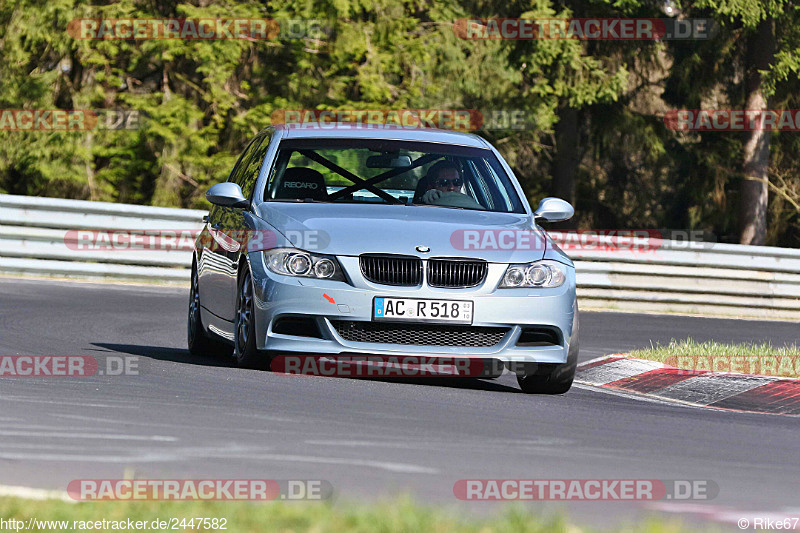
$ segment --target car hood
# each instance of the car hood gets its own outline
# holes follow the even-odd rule
[[[527,262],[541,259],[544,254],[546,242],[541,230],[534,227],[531,217],[526,215],[423,206],[264,202],[258,206],[259,216],[300,248],[333,255],[356,256],[365,253],[386,253],[412,255],[422,257],[453,256],[481,258],[491,262]],[[420,253],[416,247],[428,247],[429,253]]]

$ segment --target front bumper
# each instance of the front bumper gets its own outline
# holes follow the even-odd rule
[[[567,279],[561,287],[550,289],[496,289],[507,265],[490,263],[486,281],[478,287],[466,289],[445,289],[428,287],[425,283],[418,287],[395,287],[371,283],[361,276],[357,257],[338,257],[352,284],[278,275],[265,268],[261,253],[252,253],[248,256],[254,283],[257,348],[278,352],[322,355],[349,354],[453,356],[497,359],[506,362],[566,363],[572,334],[575,294],[575,274],[573,268],[566,268]],[[442,346],[355,342],[344,339],[332,324],[333,320],[372,321],[372,299],[377,296],[470,300],[474,302],[473,326],[501,327],[509,329],[498,343],[489,347],[465,346]],[[316,338],[275,333],[272,327],[276,319],[288,316],[314,317],[323,338]],[[522,330],[527,327],[551,328],[559,332],[559,343],[533,346],[516,346]]]

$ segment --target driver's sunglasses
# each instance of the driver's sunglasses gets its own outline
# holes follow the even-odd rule
[[[438,187],[446,187],[451,184],[457,187],[463,186],[463,178],[459,177],[454,179],[437,179],[436,183]]]

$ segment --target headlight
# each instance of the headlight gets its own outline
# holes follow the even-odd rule
[[[498,288],[553,288],[561,286],[564,282],[566,278],[565,271],[565,266],[555,261],[544,260],[525,264],[513,264],[508,267]]]
[[[334,257],[313,254],[292,248],[277,248],[263,251],[265,263],[269,270],[275,273],[290,276],[341,281],[345,280],[342,269]]]

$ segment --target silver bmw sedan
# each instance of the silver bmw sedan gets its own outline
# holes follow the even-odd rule
[[[523,392],[561,394],[572,385],[578,354],[578,320],[574,265],[536,222],[567,220],[574,209],[562,199],[544,198],[533,212],[512,170],[496,149],[479,136],[443,130],[339,124],[330,125],[270,127],[257,135],[242,153],[226,182],[212,186],[205,197],[213,204],[195,244],[188,321],[188,344],[192,354],[232,352],[241,367],[263,367],[280,354],[302,354],[326,357],[349,355],[412,355],[492,361],[500,365],[484,377],[496,377],[505,369],[515,373]]]

